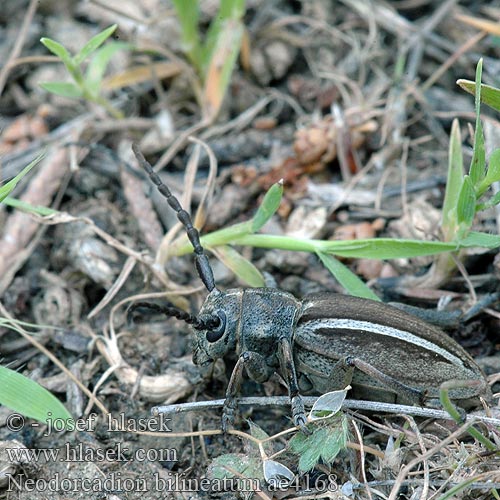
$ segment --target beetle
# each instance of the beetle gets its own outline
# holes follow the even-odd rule
[[[194,333],[193,363],[205,366],[232,353],[239,355],[226,391],[222,422],[224,431],[231,424],[244,370],[250,378],[259,383],[265,382],[277,371],[288,385],[293,423],[305,430],[306,418],[301,394],[324,393],[351,385],[354,397],[380,401],[433,406],[439,405],[440,384],[451,380],[476,382],[450,390],[450,398],[466,409],[478,404],[479,398],[490,399],[491,392],[483,372],[470,355],[454,340],[438,328],[398,308],[372,300],[332,293],[319,293],[305,296],[301,301],[291,294],[276,288],[238,288],[221,291],[216,286],[212,269],[190,217],[145,159],[135,144],[133,150],[139,162],[182,223],[193,247],[197,272],[208,292],[206,299],[198,315],[191,315],[171,305],[162,306],[143,302],[134,303],[128,311],[148,309],[180,319],[192,325]]]

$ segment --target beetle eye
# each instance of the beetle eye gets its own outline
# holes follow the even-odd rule
[[[226,319],[226,315],[223,310],[219,310],[215,312],[214,318],[218,318],[219,322],[217,326],[207,332],[206,337],[208,341],[212,343],[218,341],[223,335],[225,331],[227,318]]]

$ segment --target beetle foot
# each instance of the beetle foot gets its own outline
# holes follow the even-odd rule
[[[304,405],[301,397],[298,395],[292,398],[291,401],[292,416],[293,420],[295,426],[300,428],[301,431],[305,434],[310,435],[311,431],[307,428],[306,423],[307,425],[307,419],[305,413]]]

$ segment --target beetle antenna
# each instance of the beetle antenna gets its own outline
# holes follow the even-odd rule
[[[127,322],[130,323],[134,322],[137,316],[133,314],[137,311],[139,315],[146,310],[152,311],[156,313],[163,314],[168,317],[174,317],[191,325],[198,330],[211,330],[217,327],[220,323],[220,319],[215,316],[208,316],[207,318],[201,319],[178,308],[169,303],[165,306],[161,306],[157,304],[145,302],[137,302],[130,306],[127,312]]]
[[[185,228],[188,238],[193,247],[195,255],[195,263],[198,274],[204,285],[209,292],[215,289],[215,282],[212,269],[200,241],[199,231],[194,227],[189,213],[183,209],[178,200],[163,182],[143,155],[137,144],[133,143],[132,149],[139,163],[149,176],[151,180],[156,186],[158,190],[166,199],[171,208],[175,211],[178,219]]]

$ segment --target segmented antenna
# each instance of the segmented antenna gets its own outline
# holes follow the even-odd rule
[[[145,302],[137,302],[130,306],[127,312],[127,319],[129,323],[135,321],[134,312],[141,314],[141,310],[147,310],[166,315],[168,317],[174,317],[191,325],[198,330],[211,330],[217,327],[220,323],[220,319],[217,317],[208,317],[204,319],[201,319],[182,310],[170,304],[163,306],[157,304]]]
[[[151,180],[156,186],[158,190],[166,199],[171,208],[175,211],[178,219],[185,228],[188,238],[192,245],[195,253],[195,263],[198,274],[204,285],[210,293],[215,287],[215,282],[212,270],[208,259],[200,242],[199,233],[192,223],[191,218],[187,211],[183,209],[176,197],[169,190],[144,157],[137,144],[133,144],[132,149],[139,163],[149,176]]]

